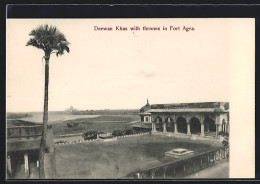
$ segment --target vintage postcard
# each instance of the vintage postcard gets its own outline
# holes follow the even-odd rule
[[[169,179],[193,179],[202,178],[214,179],[225,178],[255,178],[254,98],[255,28],[255,18],[207,18],[103,19],[7,19],[6,45],[7,51],[7,74],[6,167],[7,179]]]

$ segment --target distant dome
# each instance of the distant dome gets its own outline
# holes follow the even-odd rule
[[[151,109],[151,105],[149,103],[147,98],[147,104],[140,109],[140,112],[143,113]]]

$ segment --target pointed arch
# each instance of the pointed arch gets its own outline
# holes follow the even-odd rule
[[[181,116],[178,116],[177,120],[176,118],[178,132],[181,133],[185,133],[186,135],[187,131],[187,122],[185,118]]]
[[[201,125],[200,120],[196,117],[192,117],[189,122],[190,122],[190,130],[192,134],[200,133],[201,131]]]
[[[204,128],[205,134],[212,132],[216,132],[216,126],[215,121],[212,117],[208,116],[206,116],[204,120]]]

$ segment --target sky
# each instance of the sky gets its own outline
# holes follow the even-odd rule
[[[50,62],[49,111],[59,111],[72,106],[80,110],[103,109],[138,109],[145,105],[148,98],[151,104],[194,102],[229,101],[230,93],[230,83],[231,65],[233,61],[231,56],[234,55],[234,44],[236,44],[235,31],[242,31],[246,28],[241,22],[230,19],[7,19],[7,112],[43,111],[44,83],[44,70],[43,51],[31,46],[25,46],[30,37],[29,34],[31,30],[42,24],[54,25],[64,34],[69,42],[70,52],[58,57],[51,55]],[[160,31],[143,31],[142,26],[153,27],[161,27]],[[112,31],[95,31],[94,26],[103,27],[113,27]],[[128,31],[116,31],[115,26],[127,27]],[[139,26],[141,31],[130,31],[131,26]],[[181,27],[179,31],[169,30],[170,26]],[[182,30],[184,26],[196,29],[191,31]],[[167,31],[162,30],[163,26],[168,28]]]

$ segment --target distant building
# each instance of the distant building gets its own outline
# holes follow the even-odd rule
[[[74,106],[70,106],[70,108],[65,109],[65,112],[68,113],[72,113],[77,111],[79,110],[73,107]]]
[[[150,127],[152,132],[173,132],[177,134],[181,133],[189,135],[194,134],[198,134],[205,137],[205,134],[218,136],[220,131],[225,132],[229,132],[229,102],[214,102],[192,103],[184,103],[162,104],[158,104],[150,105],[147,99],[147,104],[141,108],[139,114],[141,119],[141,123],[136,127]],[[150,124],[150,126],[147,125]]]
[[[149,102],[147,98],[147,104],[140,109],[140,113],[139,114],[141,118],[141,122],[149,122],[150,124],[151,120],[151,113],[148,111],[151,110],[151,104],[150,106]]]

